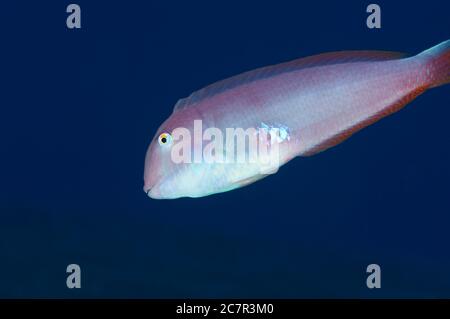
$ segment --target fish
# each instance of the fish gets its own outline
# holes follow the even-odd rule
[[[248,71],[205,87],[178,101],[168,119],[163,122],[150,142],[145,156],[144,179],[144,192],[152,199],[174,199],[184,197],[201,197],[233,190],[253,183],[276,172],[278,168],[296,157],[312,156],[339,144],[360,130],[397,111],[429,89],[441,86],[450,82],[450,40],[441,43],[414,56],[407,56],[403,53],[386,51],[342,51],[325,53]],[[267,138],[258,138],[258,146],[277,150],[266,156],[266,160],[242,161],[202,161],[209,144],[219,139],[218,135],[211,134],[205,136],[209,128],[223,133],[233,128],[242,130],[255,129],[254,133],[266,132]],[[237,146],[232,142],[216,143],[210,151],[219,157],[237,152]],[[251,151],[247,144],[242,149],[246,159]],[[271,160],[276,157],[276,164],[267,164],[267,158]],[[198,133],[196,138],[186,133]],[[174,154],[182,157],[181,162]],[[236,137],[230,134],[230,141]],[[185,149],[179,145],[189,145]],[[258,156],[264,152],[258,151]]]

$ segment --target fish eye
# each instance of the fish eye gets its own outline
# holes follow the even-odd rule
[[[158,140],[159,144],[162,145],[169,145],[171,143],[172,139],[171,135],[168,133],[163,133],[159,135]]]

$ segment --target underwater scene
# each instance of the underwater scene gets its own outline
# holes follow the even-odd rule
[[[3,3],[0,18],[2,44],[1,103],[0,282],[0,298],[340,298],[450,298],[450,124],[450,2],[446,1],[150,1],[19,1]]]

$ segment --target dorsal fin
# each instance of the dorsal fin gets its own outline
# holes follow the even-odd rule
[[[320,54],[270,66],[263,67],[253,70],[216,82],[197,91],[185,98],[180,99],[176,104],[174,108],[174,112],[199,102],[204,99],[223,92],[229,89],[258,80],[267,78],[284,73],[295,71],[302,69],[327,65],[372,61],[392,60],[401,58],[406,55],[400,52],[382,51],[339,51]]]

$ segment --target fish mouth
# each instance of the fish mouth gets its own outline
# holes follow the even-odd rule
[[[146,193],[149,198],[156,199],[154,192],[153,194],[152,191],[153,188],[151,188],[147,190]]]
[[[153,188],[154,187],[148,187],[144,186],[143,189],[143,191],[148,195],[146,196],[151,197],[151,192]]]
[[[163,199],[163,197],[156,191],[155,187],[151,187],[146,190],[144,188],[144,191],[147,195],[149,198],[156,199]]]

